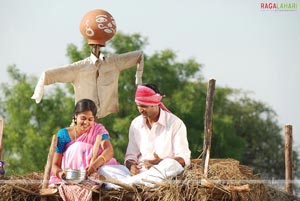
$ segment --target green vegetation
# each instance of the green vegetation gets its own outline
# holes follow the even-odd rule
[[[31,99],[37,79],[21,72],[16,66],[12,65],[7,70],[11,83],[2,83],[0,90],[3,95],[0,100],[0,114],[5,120],[5,124],[3,144],[4,148],[4,160],[9,164],[6,168],[8,174],[17,174],[43,170],[45,164],[52,134],[56,134],[59,128],[68,126],[71,122],[74,104],[73,99],[73,87],[69,84],[60,85],[56,84],[46,87],[46,91],[41,103],[37,104]],[[280,179],[284,178],[284,142],[282,138],[282,130],[278,124],[276,113],[267,104],[251,99],[244,91],[218,86],[217,79],[214,103],[213,132],[211,158],[233,158],[238,160],[243,164],[254,168],[255,172],[261,174],[266,178]],[[171,50],[156,51],[153,55],[145,55],[145,65],[143,77],[143,83],[156,83],[166,96],[163,100],[166,106],[186,123],[188,130],[188,137],[193,159],[200,156],[203,143],[203,128],[207,83],[202,76],[202,65],[192,58],[186,61],[178,61],[176,54]],[[112,114],[100,120],[106,127],[110,133],[115,152],[115,156],[122,164],[128,140],[128,131],[131,120],[138,114],[134,101],[135,83],[135,67],[122,72],[119,81],[119,91],[120,111],[116,114]],[[142,37],[138,34],[128,35],[119,32],[105,49],[106,53],[122,53],[135,50],[143,50],[147,43],[147,39]],[[80,51],[73,43],[68,46],[67,53],[71,63],[80,60],[90,55],[90,49],[85,41]],[[294,151],[294,168],[299,167],[298,155]]]

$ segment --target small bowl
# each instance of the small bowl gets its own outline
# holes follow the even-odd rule
[[[71,169],[67,169],[65,172],[65,180],[69,181],[80,182],[86,179],[86,170],[79,170]]]

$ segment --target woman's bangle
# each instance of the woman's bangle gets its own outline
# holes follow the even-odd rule
[[[106,162],[106,158],[102,155],[100,155],[100,157],[104,162],[105,164]]]

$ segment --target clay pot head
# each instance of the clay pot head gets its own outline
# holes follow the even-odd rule
[[[116,24],[114,19],[112,15],[106,11],[101,9],[96,9],[90,11],[84,15],[81,21],[80,26],[80,31],[83,36],[88,40],[88,44],[91,45],[97,44],[105,47],[105,43],[109,40],[115,35],[116,31]]]

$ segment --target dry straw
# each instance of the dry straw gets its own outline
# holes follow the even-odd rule
[[[208,177],[206,178],[202,175],[201,163],[201,159],[194,159],[191,166],[184,171],[180,176],[168,179],[152,188],[140,185],[135,186],[134,191],[130,191],[122,189],[114,190],[108,190],[101,188],[99,193],[93,193],[93,200],[113,200],[162,201],[194,200],[201,201],[230,201],[295,201],[300,199],[279,190],[273,188],[262,182],[258,176],[254,175],[249,167],[240,165],[238,161],[230,159],[211,159],[209,165]],[[42,173],[34,173],[21,176],[13,176],[0,178],[0,200],[10,201],[39,200],[42,198],[38,193],[41,187],[43,177]],[[58,194],[47,197],[47,200],[61,200]]]

